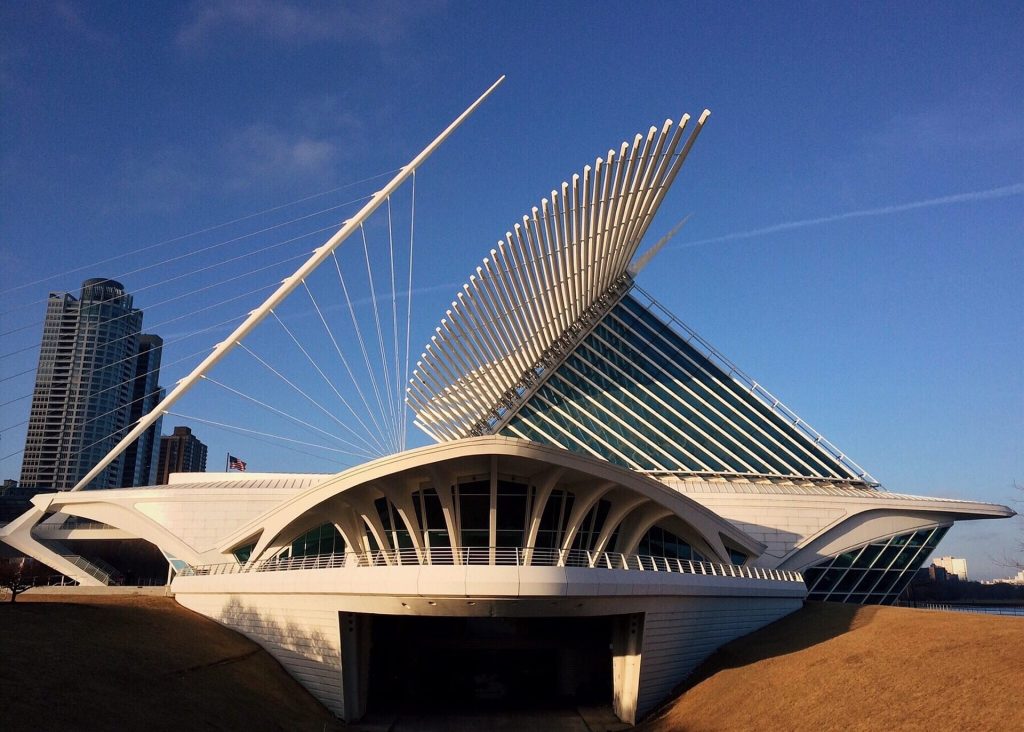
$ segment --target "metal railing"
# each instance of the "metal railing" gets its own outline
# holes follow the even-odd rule
[[[116,569],[105,563],[98,560],[89,560],[79,555],[67,554],[63,554],[61,557],[84,571],[91,576],[108,585],[115,582],[118,574]]]
[[[676,573],[793,582],[803,582],[802,575],[798,572],[671,558],[609,552],[597,552],[540,548],[465,547],[456,549],[447,548],[380,550],[360,553],[350,552],[283,558],[275,558],[243,564],[227,563],[185,567],[179,574],[183,576],[197,576],[264,572],[365,567],[436,566],[477,566],[562,567]]]
[[[74,516],[69,516],[64,522],[58,525],[44,525],[44,528],[54,528],[60,530],[77,530],[81,529],[104,530],[116,529],[117,528],[106,523]]]
[[[997,605],[937,603],[900,600],[895,604],[899,607],[952,612],[987,614],[1024,617],[1024,606],[1018,605]]]

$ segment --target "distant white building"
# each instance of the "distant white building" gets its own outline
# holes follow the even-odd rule
[[[949,575],[954,576],[963,581],[968,581],[967,560],[962,558],[947,556],[935,558],[932,563],[946,570]]]
[[[995,579],[982,582],[982,584],[990,585],[1003,584],[1024,585],[1024,569],[1021,569],[1015,576],[1003,579]]]

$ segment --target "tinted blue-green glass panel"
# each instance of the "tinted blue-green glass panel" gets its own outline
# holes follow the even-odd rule
[[[233,554],[237,561],[244,564],[250,557],[252,552],[255,548],[255,541],[242,547],[234,551]]]
[[[947,531],[948,527],[937,528],[912,532],[877,541],[824,560],[802,571],[809,590],[808,599],[861,604],[892,604],[901,593]]]
[[[604,317],[545,382],[512,416],[502,433],[598,455],[614,463],[646,470],[703,471],[818,476],[844,476],[848,474],[834,459],[727,374],[629,294]]]

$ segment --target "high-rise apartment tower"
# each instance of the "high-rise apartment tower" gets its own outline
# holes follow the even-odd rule
[[[192,434],[190,428],[183,426],[175,426],[172,435],[161,436],[159,450],[159,462],[155,484],[167,484],[170,473],[195,472],[206,472],[207,446]]]
[[[112,448],[135,419],[154,405],[159,396],[158,378],[162,343],[160,337],[140,334],[144,314],[133,306],[132,297],[118,281],[94,277],[83,282],[79,299],[68,293],[49,293],[21,475],[23,487],[69,490]],[[155,477],[157,438],[161,426],[158,421],[138,442],[90,483],[89,488],[110,488],[151,483]]]

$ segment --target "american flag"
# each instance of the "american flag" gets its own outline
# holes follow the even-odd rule
[[[229,454],[228,459],[229,466],[229,470],[236,470],[245,472],[247,463],[238,458]]]

